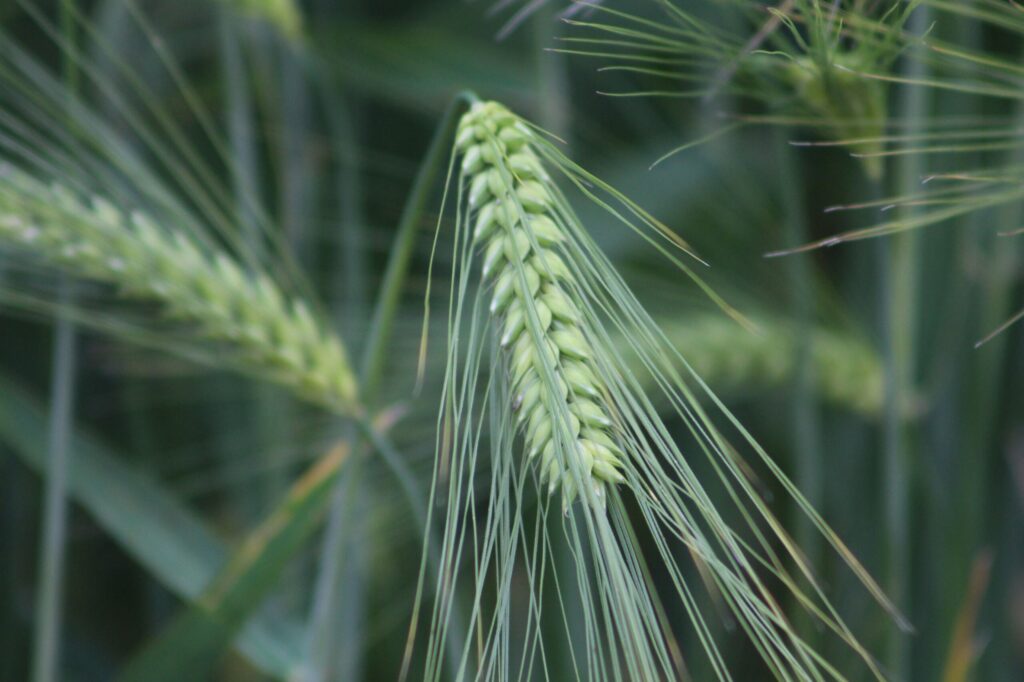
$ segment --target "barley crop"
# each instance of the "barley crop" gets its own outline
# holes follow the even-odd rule
[[[813,679],[835,671],[791,627],[755,566],[763,566],[880,678],[873,661],[839,617],[750,480],[743,458],[714,417],[736,428],[735,435],[782,486],[879,601],[891,610],[886,598],[833,533],[716,397],[653,321],[583,227],[556,180],[555,173],[662,252],[731,313],[685,264],[687,245],[670,230],[604,182],[571,161],[541,131],[496,102],[475,102],[461,120],[455,139],[452,171],[457,191],[446,376],[440,422],[434,494],[444,512],[441,573],[432,610],[423,680],[440,680],[447,665],[455,666],[456,679],[496,679],[503,661],[522,656],[524,670],[543,667],[532,644],[545,617],[543,578],[550,555],[545,519],[552,492],[562,488],[560,523],[578,572],[558,589],[579,591],[587,647],[577,652],[585,680],[668,679],[681,676],[674,633],[659,617],[665,599],[685,604],[694,630],[718,679],[730,679],[729,667],[692,602],[694,593],[673,546],[681,542],[702,569],[777,680]],[[459,576],[474,583],[470,629],[485,632],[454,661],[444,649]],[[530,615],[522,651],[512,652],[510,602],[521,603]],[[720,488],[756,542],[747,543],[730,524],[709,490]],[[693,438],[695,449],[684,451],[659,414],[673,412]],[[649,553],[669,573],[674,589],[656,589],[644,567]],[[768,543],[770,535],[780,542],[811,590],[805,595],[791,569]],[[482,515],[477,503],[480,470],[489,471],[488,508]],[[526,519],[530,489],[538,490],[538,520]],[[530,565],[525,584],[512,582],[513,566]],[[716,476],[706,480],[693,466],[703,458]],[[638,543],[637,522],[653,540],[652,549]],[[479,456],[486,449],[491,457],[486,470]],[[461,563],[464,553],[472,554],[469,571]],[[640,511],[635,519],[627,509],[626,499]],[[656,400],[669,406],[661,413],[653,405]]]
[[[171,231],[140,211],[129,213],[97,196],[85,201],[60,184],[46,185],[8,165],[0,173],[0,245],[29,258],[36,258],[73,276],[114,286],[124,298],[159,303],[166,317],[192,325],[196,335],[231,348],[227,361],[286,386],[303,398],[345,415],[358,409],[356,383],[343,345],[303,301],[288,298],[267,274],[247,272],[215,244],[204,244],[183,231]]]
[[[1024,10],[1005,0],[485,0],[454,11],[446,3],[273,0],[15,0],[0,12],[0,341],[10,358],[0,380],[0,564],[12,568],[0,619],[0,680],[97,678],[154,681],[232,678],[424,682],[631,681],[1024,680],[1011,599],[1024,576],[1019,554],[1023,423],[1014,394],[1020,383],[1024,244]],[[591,163],[628,188],[672,229],[585,168]],[[942,236],[916,231],[943,223]]]
[[[672,345],[686,350],[686,356],[695,372],[720,391],[740,392],[752,389],[777,388],[792,380],[797,359],[798,328],[784,318],[765,316],[752,317],[757,332],[737,331],[736,323],[717,313],[702,313],[665,321],[661,326]],[[884,379],[881,360],[868,343],[849,332],[822,326],[808,330],[810,351],[816,390],[821,399],[838,407],[874,418],[880,415],[884,400]],[[915,406],[906,405],[908,412]]]
[[[462,118],[456,144],[463,157],[462,168],[469,182],[469,206],[478,212],[473,238],[483,253],[483,278],[493,291],[489,311],[495,318],[511,384],[513,408],[523,432],[529,457],[537,460],[541,476],[548,481],[551,493],[562,484],[565,505],[571,504],[578,488],[572,470],[583,472],[580,484],[590,487],[596,501],[603,501],[605,484],[622,482],[622,452],[610,436],[614,421],[607,408],[607,390],[589,366],[595,353],[588,339],[590,332],[573,302],[574,276],[557,251],[566,238],[553,217],[555,208],[545,183],[550,180],[528,141],[530,133],[508,110],[496,102],[478,103]],[[558,456],[558,438],[569,444],[564,453],[575,461],[571,465]]]

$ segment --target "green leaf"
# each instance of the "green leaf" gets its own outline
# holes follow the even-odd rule
[[[101,443],[79,432],[73,437],[74,457],[69,476],[69,492],[75,501],[85,508],[100,526],[155,578],[176,595],[185,599],[195,598],[211,581],[227,555],[223,544],[199,519],[171,494],[150,478],[129,466]],[[0,376],[0,439],[33,470],[42,473],[46,451],[46,411],[37,399],[4,376]],[[252,619],[235,642],[236,648],[260,670],[278,679],[285,679],[299,666],[301,637],[297,623],[258,617]]]
[[[178,615],[164,631],[129,662],[119,679],[125,682],[150,682],[203,679],[228,647],[234,636],[277,583],[283,570],[319,524],[335,487],[334,483],[349,452],[348,445],[340,445],[325,455],[294,484],[283,501],[264,522],[247,537],[212,583],[192,605]]]

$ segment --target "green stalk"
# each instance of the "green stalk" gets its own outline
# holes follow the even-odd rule
[[[407,276],[409,265],[417,238],[417,227],[442,169],[446,165],[457,125],[463,112],[476,97],[471,92],[461,92],[448,106],[435,132],[402,212],[372,320],[364,352],[361,378],[364,392],[363,397],[365,405],[372,408],[376,400],[385,361],[388,354],[395,316]]]
[[[902,406],[908,403],[915,390],[917,357],[918,297],[920,273],[920,236],[917,230],[907,230],[881,242],[884,262],[883,305],[884,362],[886,370],[885,410],[883,431],[884,447],[881,488],[884,492],[883,506],[886,531],[884,585],[893,602],[907,611],[912,553],[910,549],[910,503],[912,492],[915,433],[911,425],[905,420]],[[906,126],[903,132],[910,138],[920,133],[927,107],[927,89],[912,86],[900,89],[899,114]],[[890,674],[896,679],[909,679],[910,659],[906,634],[892,628],[885,649],[885,658]],[[911,154],[900,157],[896,172],[897,195],[911,194],[919,188],[924,169],[924,157]],[[911,79],[925,79],[928,68],[923,60],[907,59],[902,76]],[[911,34],[925,33],[929,19],[928,9],[922,6],[911,18],[908,29]],[[903,217],[910,217],[915,208],[906,208]]]
[[[1002,455],[1007,446],[1000,437],[999,420],[1006,399],[1007,377],[1014,351],[1011,344],[1013,329],[997,335],[980,347],[969,351],[965,364],[970,374],[965,393],[964,445],[958,453],[954,470],[957,484],[952,501],[941,500],[950,506],[950,526],[956,531],[941,547],[957,559],[944,562],[943,594],[947,595],[942,612],[942,646],[948,650],[954,638],[960,602],[967,598],[964,591],[970,579],[972,563],[989,543],[993,542],[1003,523],[1010,525],[1020,515],[987,491],[1005,465]],[[977,233],[993,224],[983,217],[971,226],[979,255],[985,258],[985,273],[972,293],[978,309],[975,332],[986,334],[1003,323],[1016,311],[1014,293],[1018,281],[1021,250],[1018,238]],[[995,653],[1002,645],[1006,655],[1013,647],[1012,625],[1000,620],[998,625],[991,625],[994,651],[988,651],[978,664],[1007,660]],[[1015,203],[1001,208],[991,221],[1000,226],[1018,226],[1024,218],[1021,206]],[[995,667],[987,669],[974,672],[975,680],[994,679]],[[1024,164],[1024,153],[1019,148],[1009,153],[1009,163]],[[1017,125],[1024,125],[1024,106],[1017,104],[1014,113]]]
[[[362,671],[363,628],[365,624],[365,599],[366,582],[363,568],[369,549],[363,544],[372,540],[366,531],[367,498],[369,492],[364,490],[367,459],[362,452],[356,452],[334,486],[317,571],[310,616],[306,668],[301,678],[302,682],[323,682],[334,679],[359,679]],[[343,441],[349,443],[358,442],[358,435],[350,427]]]
[[[815,289],[811,267],[807,258],[789,259],[788,270],[791,296],[790,306],[795,324],[793,394],[790,413],[794,438],[795,484],[814,508],[821,510],[823,498],[823,483],[820,415],[817,398],[813,352],[812,316],[814,307],[813,293]],[[808,240],[801,168],[799,160],[786,139],[786,129],[780,129],[777,135],[777,147],[782,160],[781,177],[786,243],[801,244]],[[806,515],[797,514],[796,540],[812,567],[817,569],[821,554],[821,537]],[[798,621],[800,633],[811,646],[815,646],[817,630],[808,614],[800,610]]]
[[[245,58],[246,43],[237,16],[226,7],[217,12],[219,60],[224,93],[225,125],[231,162],[230,170],[234,217],[239,233],[239,240],[258,253],[262,236],[252,198],[259,196],[257,148],[254,143],[254,115]],[[226,473],[234,459],[227,454],[240,433],[248,442],[246,447],[264,457],[277,443],[272,436],[276,418],[270,406],[272,397],[264,385],[253,386],[253,402],[242,407],[237,405],[237,394],[232,386],[218,381],[212,388],[215,401],[230,407],[210,414],[211,426],[216,434],[216,450],[220,455],[218,464]],[[280,481],[277,475],[268,475],[262,495],[249,494],[232,498],[231,502],[246,519],[256,519],[269,501],[276,499]],[[253,428],[242,428],[246,422],[253,424]]]
[[[307,660],[302,682],[315,682],[331,679],[360,679],[362,674],[362,635],[365,625],[366,558],[374,550],[367,544],[374,540],[366,531],[366,512],[372,491],[363,490],[368,457],[360,447],[335,485],[317,566],[309,624]],[[368,306],[368,269],[365,264],[365,222],[358,153],[358,120],[348,100],[330,93],[330,87],[321,88],[331,118],[334,152],[340,163],[337,191],[343,245],[333,285],[336,300],[341,304],[340,314],[349,329],[361,329]],[[347,442],[356,443],[359,437],[354,426],[347,425],[343,436]]]
[[[36,599],[32,679],[36,682],[51,682],[59,678],[63,590],[68,508],[67,482],[71,456],[70,438],[75,402],[77,332],[75,323],[68,317],[61,317],[56,324],[55,342],[51,365],[51,411],[49,419],[47,469]],[[76,45],[74,21],[74,0],[62,0],[60,7],[60,24],[64,43],[63,70],[70,97],[77,91]],[[73,305],[74,295],[70,282],[64,279],[60,286],[61,306]]]
[[[436,129],[409,194],[401,216],[364,348],[362,372],[362,396],[369,413],[375,409],[395,318],[408,273],[421,219],[437,180],[447,161],[456,126],[463,112],[474,96],[468,93],[460,93],[450,104]],[[365,463],[358,456],[337,485],[323,543],[323,559],[317,579],[316,596],[311,617],[311,664],[305,678],[308,682],[323,679],[334,666],[333,653],[341,626],[337,609],[341,596],[341,580],[347,569],[358,568],[341,556],[346,547],[345,536],[359,533],[358,520],[352,521],[363,510],[351,496],[360,494],[360,479]],[[422,521],[426,503],[402,458],[389,449],[384,459],[405,490],[416,515]],[[366,423],[361,422],[349,431],[346,440],[355,444],[359,437],[355,429],[373,432]],[[354,658],[350,655],[337,656],[338,665],[350,668]],[[423,537],[429,543],[429,528],[422,522]],[[360,228],[354,221],[347,221],[346,231]],[[355,307],[363,308],[363,301],[353,301]],[[462,643],[452,639],[453,650]],[[342,131],[350,131],[343,120]],[[355,200],[355,191],[347,195]],[[378,448],[373,449],[380,454],[386,454]],[[360,213],[354,212],[349,217],[356,217]]]

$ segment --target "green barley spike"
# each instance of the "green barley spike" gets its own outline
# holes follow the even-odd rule
[[[558,251],[566,237],[559,228],[552,197],[547,188],[549,178],[531,144],[532,132],[503,106],[495,102],[477,102],[461,120],[456,145],[462,156],[462,171],[467,180],[470,209],[476,211],[473,239],[483,253],[483,278],[491,288],[490,309],[508,367],[512,407],[523,435],[526,453],[537,465],[552,494],[561,483],[566,506],[575,498],[577,485],[589,485],[598,501],[605,501],[605,485],[623,482],[622,463],[623,453],[614,442],[612,417],[605,408],[606,389],[587,363],[592,360],[587,327],[571,296],[575,278]],[[559,429],[568,447],[558,447]],[[584,474],[579,484],[573,471]]]
[[[48,186],[9,166],[0,165],[0,246],[31,255],[71,275],[112,285],[126,298],[158,302],[167,316],[191,324],[195,335],[224,345],[238,366],[289,388],[298,396],[345,415],[359,410],[356,381],[341,340],[317,319],[303,301],[290,298],[264,272],[249,273],[223,251],[204,245],[184,230],[168,230],[142,212],[126,212],[98,196],[87,202],[59,184]]]

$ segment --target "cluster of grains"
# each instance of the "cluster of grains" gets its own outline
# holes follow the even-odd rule
[[[76,276],[114,285],[127,298],[160,302],[169,316],[195,325],[198,335],[230,346],[232,359],[241,367],[285,385],[304,398],[343,413],[351,412],[356,406],[356,384],[345,350],[336,336],[323,327],[303,302],[287,298],[267,275],[245,273],[236,262],[215,248],[206,248],[185,233],[166,231],[141,212],[128,215],[100,197],[86,203],[61,186],[45,186],[8,167],[0,175],[0,245],[14,246]]]
[[[549,178],[532,146],[533,134],[515,115],[496,102],[476,103],[460,122],[456,145],[462,156],[462,173],[467,183],[474,242],[483,252],[483,277],[491,292],[490,307],[507,363],[512,393],[510,397],[529,457],[536,460],[552,494],[561,483],[564,503],[567,507],[579,492],[578,486],[589,485],[597,502],[604,504],[606,483],[621,483],[623,454],[614,440],[605,387],[591,367],[593,349],[587,338],[586,324],[573,300],[574,276],[559,253],[567,243]]]

